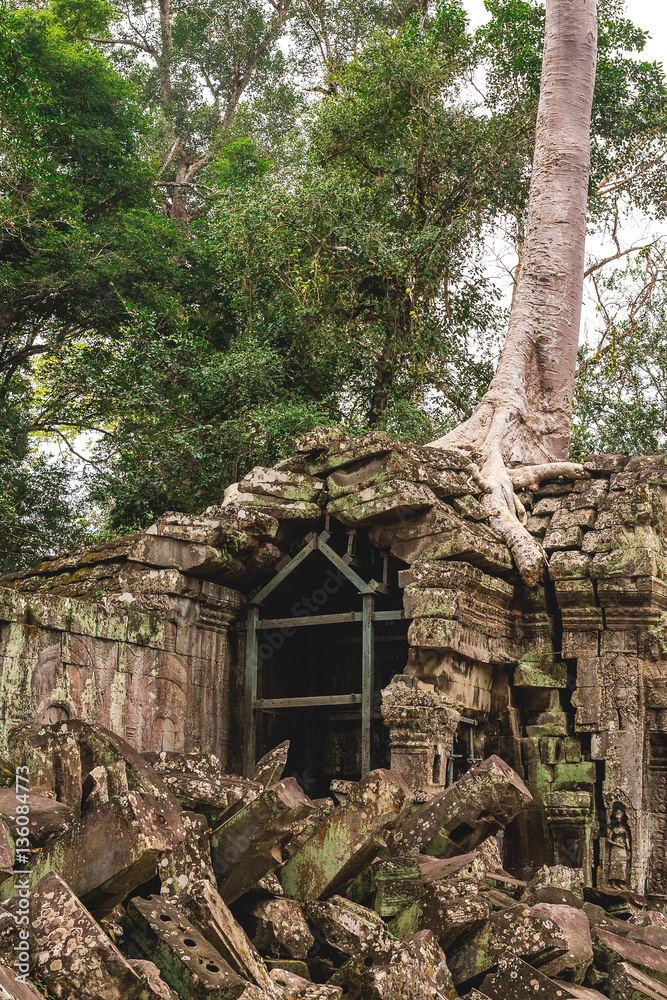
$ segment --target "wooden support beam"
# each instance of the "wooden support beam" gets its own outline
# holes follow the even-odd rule
[[[269,630],[320,625],[352,623],[361,623],[364,619],[363,612],[348,612],[336,614],[304,616],[278,619],[263,619],[258,622],[258,629],[263,630]],[[373,612],[373,621],[377,622],[388,621],[405,620],[405,613],[401,610]]]
[[[246,640],[245,675],[245,732],[244,755],[244,777],[250,777],[254,771],[256,751],[256,730],[255,703],[257,698],[258,680],[258,650],[257,633],[259,614],[259,608],[255,605],[249,605],[248,610]]]
[[[275,709],[294,708],[330,707],[339,705],[344,706],[362,704],[362,694],[350,694],[348,695],[340,695],[318,696],[286,698],[256,699],[255,704],[256,710],[265,711]]]
[[[361,767],[362,777],[371,770],[371,733],[374,685],[374,627],[373,622],[374,594],[363,594],[362,653],[362,721],[361,744]]]

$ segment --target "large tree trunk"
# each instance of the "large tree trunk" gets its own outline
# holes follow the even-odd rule
[[[432,447],[460,448],[475,456],[487,494],[485,502],[492,521],[506,537],[524,579],[531,584],[537,581],[543,561],[543,552],[520,524],[523,512],[514,495],[513,486],[554,475],[560,467],[561,474],[583,475],[582,468],[567,463],[570,437],[570,425],[584,277],[587,196],[590,170],[590,131],[597,48],[597,0],[546,0],[546,27],[536,139],[525,240],[507,336],[495,378],[470,419],[449,434],[432,443]],[[512,468],[531,465],[532,471]]]

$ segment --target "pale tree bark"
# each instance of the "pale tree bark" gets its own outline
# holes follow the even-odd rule
[[[526,515],[513,489],[560,475],[583,477],[583,467],[568,462],[572,405],[585,267],[586,208],[590,168],[590,128],[597,53],[597,0],[546,0],[546,29],[534,156],[525,239],[506,340],[496,375],[470,419],[430,446],[462,449],[475,458],[486,494],[484,502],[492,524],[502,533],[510,547],[523,579],[530,584],[536,583],[545,559],[541,548],[521,525]]]

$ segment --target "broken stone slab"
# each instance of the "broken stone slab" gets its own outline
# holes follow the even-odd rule
[[[433,958],[440,955],[437,942],[430,942],[428,946],[423,939],[395,943],[390,960],[384,964],[370,964],[367,958],[356,956],[348,960],[331,978],[329,982],[342,987],[345,1000],[444,1000],[457,996],[448,985],[439,989],[432,975],[442,977],[441,958],[433,965]]]
[[[336,986],[317,984],[284,969],[274,969],[271,973],[271,979],[282,991],[282,996],[287,1000],[335,1000],[342,996],[342,989]]]
[[[412,804],[412,796],[406,783],[397,771],[379,769],[369,773],[352,789],[344,804],[337,807],[324,821],[309,840],[280,868],[279,877],[286,897],[309,901],[332,895],[354,877],[377,855],[381,836],[403,821]]]
[[[423,455],[409,453],[405,450],[395,449],[382,455],[359,460],[333,472],[327,481],[328,492],[332,500],[357,492],[372,486],[378,486],[396,480],[400,480],[426,484],[440,498],[465,496],[465,500],[474,500],[467,494],[480,492],[472,476],[464,472],[448,468],[439,470],[431,461],[422,461]]]
[[[375,896],[373,906],[377,913],[384,918],[395,916],[402,910],[421,897],[423,889],[422,874],[413,856],[404,856],[384,859],[378,863],[374,873]]]
[[[72,809],[76,817],[80,815],[82,792],[81,760],[77,741],[73,733],[50,726],[28,725],[23,724],[10,730],[7,739],[9,753],[16,768],[21,767],[28,768],[27,772],[30,776],[30,787],[32,792],[60,801]]]
[[[177,995],[160,976],[159,969],[152,962],[145,960],[129,959],[128,963],[134,970],[140,974],[147,985],[140,996],[140,1000],[144,1000],[144,994],[146,1000],[150,997],[150,1000],[179,1000]]]
[[[407,817],[388,841],[392,853],[419,853],[443,857],[469,852],[489,836],[504,828],[520,811],[532,802],[532,796],[515,771],[497,756],[493,755],[479,765],[474,766],[460,779]]]
[[[468,935],[480,929],[488,919],[490,914],[489,905],[483,897],[477,894],[454,898],[447,892],[447,887],[435,882],[425,886],[421,902],[421,914],[420,923],[422,927],[429,928],[435,933],[442,948],[447,951],[461,935]]]
[[[176,569],[183,573],[198,575],[217,573],[224,569],[231,559],[226,549],[181,538],[161,534],[141,532],[128,552],[128,561],[149,566]]]
[[[114,943],[107,936],[64,881],[53,871],[39,881],[32,891],[33,914],[29,934],[30,947],[37,974],[53,996],[60,997],[76,996],[80,1000],[124,1000],[149,995],[145,990],[147,980],[129,965]]]
[[[405,939],[404,944],[409,952],[428,973],[438,991],[444,996],[453,1000],[458,996],[446,959],[445,953],[439,944],[436,936],[430,929],[425,929]]]
[[[660,950],[667,953],[667,928],[661,926],[649,925],[647,926],[635,926],[631,927],[627,934],[627,938]]]
[[[15,974],[12,968],[0,964],[0,1000],[43,1000],[43,994],[37,991],[33,985],[26,981],[17,981]]]
[[[599,924],[593,931],[593,948],[596,967],[605,972],[612,972],[614,966],[620,962],[628,962],[639,968],[648,976],[667,985],[667,955],[660,951],[645,944],[622,937],[602,928]]]
[[[284,845],[283,852],[286,857],[292,857],[306,842],[316,831],[335,808],[335,801],[331,798],[322,798],[313,800],[314,810],[309,817],[304,827]]]
[[[168,899],[186,891],[194,882],[207,881],[215,888],[216,880],[211,858],[208,821],[206,817],[194,812],[184,811],[181,815],[185,836],[183,842],[179,844],[159,862],[158,870],[161,886],[160,894]]]
[[[448,962],[455,984],[463,983],[493,968],[501,955],[509,955],[521,958],[536,966],[543,966],[568,952],[568,944],[560,928],[553,920],[533,914],[533,908],[520,904],[491,914],[488,923],[471,936],[454,945],[448,954]]]
[[[158,752],[146,752],[141,755],[148,764],[161,774],[166,773],[171,774],[177,772],[185,773],[215,781],[223,777],[222,765],[218,757],[212,754],[176,752],[163,750]]]
[[[667,1000],[667,986],[627,962],[619,962],[614,967],[605,984],[607,995],[613,1000]]]
[[[402,516],[433,507],[438,503],[437,497],[429,487],[421,483],[415,483],[397,479],[389,481],[341,497],[328,503],[325,511],[344,524],[350,526],[362,525],[392,516]]]
[[[300,473],[267,468],[256,466],[237,484],[240,493],[254,494],[289,501],[304,501],[310,503],[318,503],[322,498],[325,485],[323,480]]]
[[[290,747],[290,741],[288,740],[280,744],[261,758],[256,765],[252,776],[252,780],[261,784],[264,788],[268,788],[281,779],[286,765]]]
[[[248,983],[235,973],[221,956],[191,924],[179,909],[155,895],[145,899],[137,897],[130,901],[127,910],[127,932],[133,946],[140,954],[156,964],[164,980],[174,989],[181,1000],[235,1000],[242,995]]]
[[[564,998],[572,998],[572,1000],[606,1000],[605,995],[594,989],[558,980],[553,980],[557,987],[564,989]]]
[[[593,949],[589,921],[582,909],[564,905],[542,902],[532,906],[532,915],[553,921],[560,930],[567,945],[566,953],[540,966],[547,976],[555,977],[566,971],[574,983],[581,983],[589,967],[593,961]]]
[[[227,903],[231,903],[249,889],[255,887],[260,879],[282,862],[281,846],[294,836],[298,829],[302,828],[315,808],[312,802],[292,777],[276,783],[213,831],[211,838],[212,859],[221,894]]]
[[[350,956],[371,954],[376,961],[391,954],[393,939],[387,930],[383,920],[376,912],[335,894],[329,900],[311,902],[306,905],[306,914],[310,923],[321,933],[329,946],[339,953]]]
[[[105,767],[124,761],[129,788],[168,802],[175,808],[178,804],[153,767],[126,740],[102,726],[73,719],[51,725],[23,724],[12,729],[8,736],[8,746],[15,765],[23,764],[30,768],[31,790],[57,799],[71,806],[78,817],[83,793],[83,784],[91,771],[100,766]]]
[[[16,838],[17,816],[16,810],[17,804],[28,805],[29,825],[29,838],[32,847],[41,847],[53,835],[62,832],[75,821],[74,809],[49,797],[31,792],[26,793],[18,792],[21,797],[18,801],[16,787],[0,789],[0,815],[8,825],[13,837]]]
[[[240,491],[237,484],[233,484],[225,490],[223,502],[219,509],[224,513],[231,514],[240,521],[240,526],[244,526],[252,519],[252,512],[267,515],[280,521],[313,521],[318,520],[322,512],[319,503],[308,502],[300,500],[282,500],[275,496],[269,496]]]
[[[237,803],[241,801],[243,793],[236,782],[214,781],[208,778],[181,772],[159,772],[165,784],[173,794],[183,809],[204,814],[209,820],[217,822]]]
[[[279,898],[257,901],[248,907],[247,912],[255,920],[255,929],[252,935],[253,943],[260,952],[271,954],[283,954],[295,959],[305,960],[316,941],[305,918],[301,904],[294,900]]]
[[[494,1000],[532,1000],[538,996],[541,1000],[569,1000],[576,996],[569,985],[556,983],[541,972],[516,957],[502,957],[499,962],[498,970],[484,979],[480,988],[483,994]]]
[[[225,960],[234,971],[243,978],[252,981],[270,997],[274,997],[276,991],[269,977],[268,971],[257,950],[219,895],[215,886],[208,881],[197,881],[190,884],[184,892],[173,900],[175,906],[188,917],[191,922],[209,943]]]
[[[655,926],[667,928],[667,915],[658,910],[644,910],[629,917],[627,923],[632,926]]]
[[[3,818],[0,822],[0,885],[6,882],[11,878],[15,868],[15,846],[14,839],[7,823]],[[28,844],[29,838],[19,837],[18,844],[20,848],[27,848]],[[23,831],[26,827],[18,826],[19,831]],[[25,839],[26,843],[21,843]]]
[[[86,815],[63,835],[49,842],[35,858],[31,881],[33,885],[48,871],[56,870],[89,910],[98,918],[107,914],[132,891],[155,875],[160,859],[184,840],[185,834],[179,809],[172,807],[170,798],[158,801],[154,797],[131,791],[115,797],[95,812]],[[0,888],[2,898],[7,899],[17,894],[20,876],[8,880]]]

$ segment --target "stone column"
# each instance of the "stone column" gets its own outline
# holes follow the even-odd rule
[[[459,722],[460,714],[452,704],[441,694],[433,689],[414,687],[411,678],[399,675],[393,678],[390,684],[382,693],[382,713],[384,721],[390,730],[391,767],[400,773],[413,790],[439,788],[446,784],[447,765],[451,750],[453,737]]]

